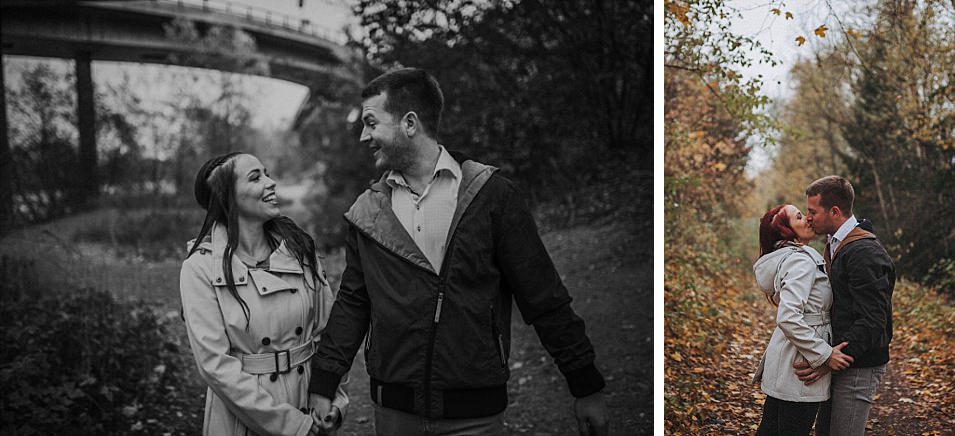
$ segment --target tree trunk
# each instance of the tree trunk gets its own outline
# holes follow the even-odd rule
[[[873,160],[870,160],[869,162],[873,173],[878,197],[881,211],[883,218],[884,226],[889,226],[889,221],[885,201],[882,189],[879,175]]]
[[[95,133],[95,111],[94,92],[91,74],[91,56],[89,52],[77,52],[75,59],[77,102],[77,119],[79,135],[79,157],[78,185],[80,192],[79,205],[84,208],[90,207],[91,203],[98,195],[97,162],[98,163]]]
[[[0,179],[0,236],[11,230],[14,220],[13,188],[12,169],[13,171],[12,154],[8,138],[6,111],[5,88],[2,60],[0,56],[0,136]]]

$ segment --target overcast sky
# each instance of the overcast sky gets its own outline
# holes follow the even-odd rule
[[[842,27],[832,14],[825,0],[799,1],[786,2],[761,0],[737,0],[728,3],[742,13],[742,18],[732,21],[731,31],[735,34],[753,37],[772,53],[779,62],[776,66],[756,63],[743,69],[743,73],[751,77],[762,75],[763,84],[761,93],[778,103],[790,97],[794,91],[794,87],[789,78],[789,71],[799,59],[808,58],[820,47],[829,43]],[[754,146],[747,172],[751,175],[768,166],[770,157],[766,149],[760,146]],[[829,30],[826,38],[817,37],[813,31],[821,25],[825,25]],[[795,40],[800,36],[805,37],[805,43],[800,47]],[[752,138],[754,145],[764,143],[762,138]],[[792,12],[792,19],[786,19],[786,12]],[[776,15],[772,9],[779,9],[780,14]]]

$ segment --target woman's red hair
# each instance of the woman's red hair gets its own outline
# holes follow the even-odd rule
[[[785,210],[786,205],[784,204],[772,208],[764,214],[760,221],[759,231],[760,257],[775,250],[775,244],[780,241],[787,241],[794,240],[796,234],[790,225],[789,218]]]

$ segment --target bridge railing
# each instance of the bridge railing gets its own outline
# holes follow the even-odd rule
[[[277,26],[289,31],[300,33],[320,38],[340,44],[347,43],[347,38],[342,32],[334,31],[311,21],[306,18],[298,18],[266,9],[219,0],[150,0],[157,3],[174,5],[182,9],[201,10],[205,12],[217,12],[243,18],[249,21],[270,26]]]

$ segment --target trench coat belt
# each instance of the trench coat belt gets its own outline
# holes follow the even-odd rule
[[[803,317],[806,323],[810,326],[816,326],[821,325],[830,324],[831,321],[829,312],[819,312],[815,313],[804,313]]]
[[[240,359],[242,363],[242,371],[251,374],[261,374],[284,373],[289,371],[294,367],[307,361],[313,354],[315,350],[314,342],[310,337],[305,343],[291,349],[268,353],[253,354],[231,353],[229,354]]]

